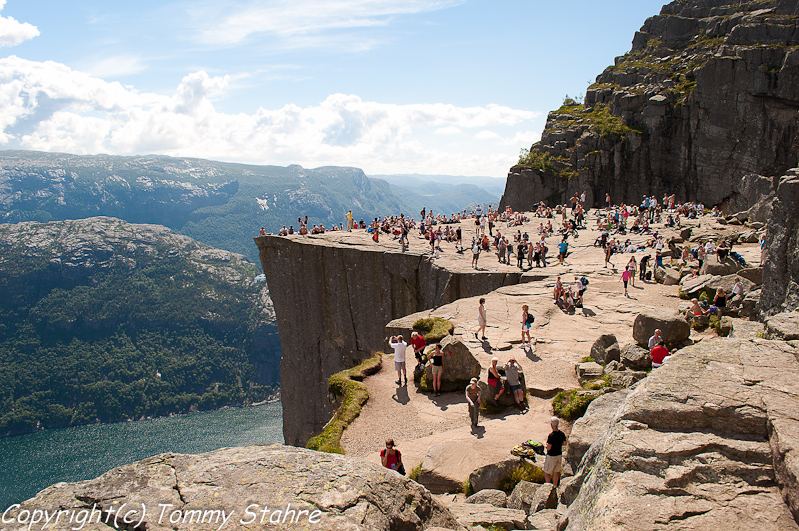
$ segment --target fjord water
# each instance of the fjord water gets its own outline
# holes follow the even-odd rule
[[[70,482],[94,478],[112,468],[164,452],[187,453],[200,453],[226,447],[283,442],[282,427],[282,408],[279,401],[243,408],[232,408],[133,422],[84,426],[47,430],[19,436],[0,438],[0,513],[10,505],[32,497],[43,488],[60,481]]]

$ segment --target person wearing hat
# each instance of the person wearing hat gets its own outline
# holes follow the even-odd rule
[[[550,421],[551,431],[547,439],[546,446],[547,456],[544,464],[542,468],[545,476],[545,483],[552,483],[556,489],[559,484],[560,475],[562,470],[562,448],[566,438],[565,434],[558,429],[559,423],[559,419],[553,416]]]
[[[465,394],[467,400],[470,419],[472,426],[478,426],[478,421],[480,398],[480,388],[477,386],[478,378],[471,378],[470,385],[466,387]]]
[[[507,380],[509,386],[516,402],[519,407],[523,409],[526,404],[523,401],[523,392],[519,377],[519,372],[521,372],[521,367],[517,364],[514,356],[510,356],[509,360],[503,367]]]
[[[497,357],[493,357],[491,366],[488,368],[487,384],[495,389],[491,392],[494,394],[494,401],[496,402],[503,393],[505,388],[502,385],[501,378],[497,364],[499,360]]]

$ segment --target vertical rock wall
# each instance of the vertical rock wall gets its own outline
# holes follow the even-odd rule
[[[761,291],[760,308],[764,314],[771,315],[782,312],[799,310],[799,168],[794,168],[780,179],[771,217],[767,225],[766,255],[763,272],[763,286]]]
[[[587,90],[583,104],[567,100],[561,108],[550,113],[540,141],[531,147],[531,156],[524,164],[511,168],[501,205],[525,211],[535,202],[565,203],[572,194],[588,191],[588,205],[603,206],[607,192],[614,203],[640,204],[643,195],[675,194],[678,201],[693,200],[738,211],[748,208],[740,180],[749,173],[776,177],[797,164],[799,142],[799,4],[796,0],[773,0],[742,2],[727,0],[681,0],[665,5],[660,15],[649,18],[635,35],[631,51],[605,70]]]
[[[377,247],[337,243],[328,237],[298,236],[268,236],[255,238],[275,309],[283,355],[281,365],[281,386],[284,420],[284,437],[286,444],[303,446],[313,435],[320,432],[333,413],[327,390],[329,376],[356,364],[376,351],[388,348],[384,328],[389,321],[402,316],[451,302],[457,299],[487,293],[504,285],[519,283],[521,275],[516,273],[452,272],[438,267],[426,256],[408,253],[393,252]]]

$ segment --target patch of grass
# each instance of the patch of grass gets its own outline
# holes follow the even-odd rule
[[[586,356],[581,359],[580,363],[595,362],[594,358],[593,357],[589,355],[590,356]]]
[[[690,299],[689,295],[682,291],[681,287],[678,292],[678,297],[683,300],[690,300]]]
[[[346,427],[354,421],[358,416],[364,403],[368,400],[369,396],[366,386],[361,382],[364,378],[379,371],[382,365],[382,353],[378,352],[355,367],[336,373],[329,378],[329,391],[335,395],[342,398],[341,404],[332,418],[327,424],[322,432],[309,440],[306,447],[310,449],[331,453],[346,453],[341,445],[341,437]]]
[[[471,496],[474,492],[473,488],[470,482],[470,479],[467,477],[463,482],[461,486],[461,492],[467,496]]]
[[[422,468],[422,463],[419,463],[417,466],[412,469],[408,475],[408,478],[415,481],[418,481]]]
[[[512,470],[510,475],[499,482],[498,489],[508,492],[512,491],[518,483],[522,480],[540,484],[544,483],[544,474],[541,468],[533,464],[526,461],[522,461]]]
[[[710,297],[706,291],[702,291],[699,296],[698,299],[699,302],[709,303],[710,301]]]
[[[559,392],[552,401],[553,409],[556,416],[572,421],[582,416],[585,412],[588,406],[596,397],[591,395],[579,395],[577,390]]]
[[[442,318],[428,318],[426,319],[420,319],[415,322],[413,326],[414,330],[422,334],[425,341],[429,344],[433,344],[438,342],[445,337],[453,333],[454,327],[450,321]]]
[[[597,390],[612,386],[611,385],[611,375],[605,375],[600,378],[591,381],[585,382],[582,385],[583,389],[588,390]]]

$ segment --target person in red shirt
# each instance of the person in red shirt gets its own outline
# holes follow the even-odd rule
[[[397,471],[404,475],[404,467],[403,465],[400,451],[395,448],[394,439],[386,439],[386,448],[380,452],[381,460],[384,467]]]
[[[668,349],[664,345],[663,339],[650,351],[650,356],[652,360],[652,366],[656,368],[661,366],[670,356]]]
[[[422,353],[424,348],[427,344],[422,335],[421,335],[414,331],[411,335],[410,343],[414,350],[415,356],[417,360],[417,365],[420,366],[422,365]]]

